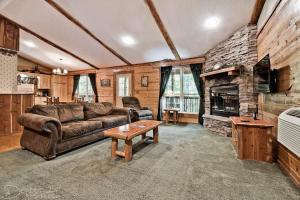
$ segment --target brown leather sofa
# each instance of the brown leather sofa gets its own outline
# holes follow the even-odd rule
[[[19,116],[18,121],[24,128],[23,134],[20,142],[22,147],[35,153],[41,155],[44,159],[49,160],[55,158],[57,155],[75,148],[104,138],[103,130],[130,123],[130,109],[126,108],[119,108],[113,107],[111,103],[105,102],[100,103],[61,104],[57,105],[36,105],[26,111],[27,112]]]

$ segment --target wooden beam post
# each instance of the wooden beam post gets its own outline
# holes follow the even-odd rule
[[[10,19],[9,19],[1,14],[0,15],[0,16],[9,20],[16,24],[18,27],[24,31],[29,33],[33,35],[39,39],[52,46],[62,51],[83,62],[87,64],[96,69],[100,69],[98,67],[94,65],[80,57],[69,51],[54,43],[40,35],[29,29],[15,22]]]
[[[253,10],[250,22],[250,24],[254,24],[256,25],[258,21],[261,14],[263,8],[266,1],[267,0],[256,0],[255,7],[254,5],[254,10]]]
[[[148,6],[151,13],[164,38],[167,43],[173,54],[177,60],[181,60],[180,56],[172,40],[163,23],[152,0],[145,0],[145,2]]]
[[[76,19],[69,13],[55,2],[52,0],[44,0],[56,10],[68,19],[91,37],[95,40],[101,45],[114,55],[124,62],[125,63],[129,65],[131,65],[131,63],[123,57],[113,49],[110,47],[97,37],[81,23]]]

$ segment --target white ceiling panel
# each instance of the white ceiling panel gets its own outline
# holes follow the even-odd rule
[[[63,52],[44,42],[32,35],[26,32],[21,30],[20,33],[20,50],[19,54],[23,56],[33,60],[37,62],[53,68],[58,67],[62,67],[68,69],[69,71],[73,71],[85,69],[90,69],[91,67],[90,66]],[[26,45],[26,42],[30,42],[30,43],[35,46],[30,47]],[[62,61],[59,60],[62,59]]]
[[[153,0],[154,3],[163,22],[179,53],[182,58],[186,58],[203,55],[210,49],[220,42],[226,39],[238,29],[243,26],[249,23],[254,6],[256,0]],[[205,20],[210,17],[218,17],[220,20],[220,26],[215,29],[207,30],[204,26]]]
[[[57,3],[78,20],[102,41],[115,50],[126,59],[133,63],[137,63],[161,60],[164,59],[174,59],[174,57],[155,22],[144,0],[87,0],[83,2],[82,0],[54,0]],[[130,36],[129,43],[132,42],[136,44],[130,46],[123,44],[122,39],[123,36]]]
[[[42,36],[64,48],[89,62],[97,66],[101,67],[123,65],[124,63],[99,44],[92,38],[80,29],[52,7],[49,4],[42,0],[12,0],[4,6],[0,12],[5,16],[33,31]],[[25,48],[23,53],[31,54],[30,52],[26,52]],[[90,11],[86,11],[85,16]],[[98,23],[97,19],[94,23]]]

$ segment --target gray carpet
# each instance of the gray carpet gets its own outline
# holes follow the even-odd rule
[[[187,125],[173,126],[160,126],[160,141],[158,145],[148,144],[141,146],[134,155],[133,161],[126,163],[122,159],[110,160],[110,140],[101,141],[63,155],[52,161],[46,162],[41,158],[27,151],[18,150],[0,154],[0,200],[6,199],[13,200],[17,199],[28,200],[78,199],[82,200],[105,199],[132,200],[155,199],[170,200],[178,199],[182,200],[197,199],[219,200],[223,199],[288,200],[300,200],[300,192],[293,184],[289,178],[282,174],[276,164],[270,164],[252,161],[241,161],[236,159],[229,138],[218,136],[196,125]]]

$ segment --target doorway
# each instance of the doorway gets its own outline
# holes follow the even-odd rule
[[[123,107],[122,98],[122,97],[127,96],[132,96],[132,73],[123,73],[121,74],[116,74],[116,94],[116,106],[119,107]]]

